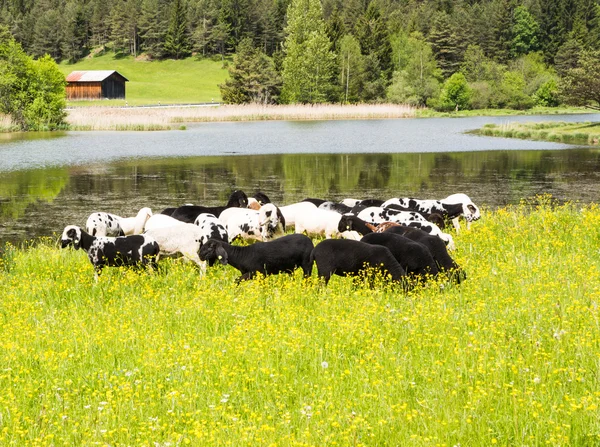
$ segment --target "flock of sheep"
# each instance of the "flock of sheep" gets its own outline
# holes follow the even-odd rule
[[[242,272],[238,281],[251,278],[257,274],[270,275],[302,268],[305,277],[310,276],[315,262],[319,276],[327,283],[332,275],[359,276],[371,269],[390,276],[393,281],[403,282],[408,277],[423,281],[445,271],[458,283],[466,276],[447,251],[454,248],[453,236],[443,231],[445,222],[451,221],[459,232],[459,217],[466,219],[467,225],[480,218],[479,208],[464,194],[455,194],[441,200],[421,200],[409,198],[395,198],[386,201],[347,199],[337,203],[313,198],[279,208],[260,192],[249,198],[243,191],[233,191],[226,205],[214,207],[187,205],[163,210],[160,214],[153,214],[149,208],[142,208],[136,217],[125,218],[105,212],[94,212],[88,218],[85,229],[74,225],[66,226],[61,237],[62,248],[71,246],[85,250],[95,270],[96,279],[104,266],[145,265],[155,266],[161,256],[180,255],[198,265],[201,273],[217,262],[230,265]],[[237,238],[259,241],[245,246],[231,245]],[[309,236],[323,236],[327,238],[315,246]],[[291,227],[295,227],[295,234],[285,234]]]

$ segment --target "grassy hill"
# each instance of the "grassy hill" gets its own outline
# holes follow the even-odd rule
[[[218,85],[227,78],[227,72],[221,61],[201,60],[192,57],[183,60],[147,61],[136,60],[132,57],[116,57],[112,52],[99,56],[86,58],[74,64],[64,62],[59,65],[60,70],[66,75],[75,70],[116,70],[129,80],[126,86],[126,100],[129,105],[160,104],[219,102],[221,97]],[[106,100],[100,102],[96,101],[90,102],[70,102],[69,105],[124,105],[126,101],[118,100]]]

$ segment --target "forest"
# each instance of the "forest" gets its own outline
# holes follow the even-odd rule
[[[98,52],[113,51],[120,56],[131,56],[145,60],[178,59],[189,57],[221,59],[228,67],[231,78],[220,87],[224,102],[303,103],[336,102],[391,102],[430,106],[440,110],[495,108],[525,109],[535,105],[552,106],[562,102],[582,105],[596,100],[588,94],[577,90],[577,84],[588,86],[595,77],[600,47],[600,5],[594,0],[169,0],[0,0],[0,25],[5,25],[27,54],[37,58],[48,54],[57,61],[75,61]],[[583,68],[594,75],[582,82],[574,77]]]

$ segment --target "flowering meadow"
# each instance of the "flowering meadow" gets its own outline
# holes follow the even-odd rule
[[[55,241],[39,241],[26,248],[8,247],[0,263],[0,446],[449,446],[600,446],[600,206],[576,204],[552,205],[549,199],[483,213],[482,219],[454,237],[458,248],[453,254],[469,278],[459,286],[439,281],[407,292],[383,282],[371,290],[346,278],[334,277],[326,288],[315,277],[304,280],[300,272],[234,284],[239,272],[228,266],[213,267],[202,279],[193,265],[165,259],[157,272],[105,269],[97,284],[84,251],[61,250]]]

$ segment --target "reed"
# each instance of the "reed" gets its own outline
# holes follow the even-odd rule
[[[0,114],[0,132],[10,132],[19,131],[18,126],[15,125],[9,115]]]
[[[173,106],[129,108],[85,107],[69,109],[67,120],[73,129],[98,130],[107,130],[132,129],[147,130],[152,127],[159,129],[178,128],[181,123],[229,121],[287,120],[380,119],[414,117],[416,113],[416,108],[406,105],[385,104],[361,105],[256,105],[225,105],[194,107]]]
[[[600,259],[590,247],[597,247],[600,210],[597,205],[557,204],[545,197],[495,211],[483,210],[483,218],[455,237],[458,248],[453,255],[469,276],[460,286],[433,284],[405,293],[382,282],[372,290],[337,276],[324,288],[313,277],[305,281],[300,272],[234,284],[238,272],[228,266],[211,267],[202,279],[194,267],[176,260],[162,260],[159,272],[106,269],[96,284],[85,252],[59,249],[54,241],[43,241],[24,248],[8,247],[0,263],[0,281],[2,285],[0,357],[0,445],[37,446],[57,445],[216,446],[471,446],[591,446],[600,444],[598,349],[600,341]]]

